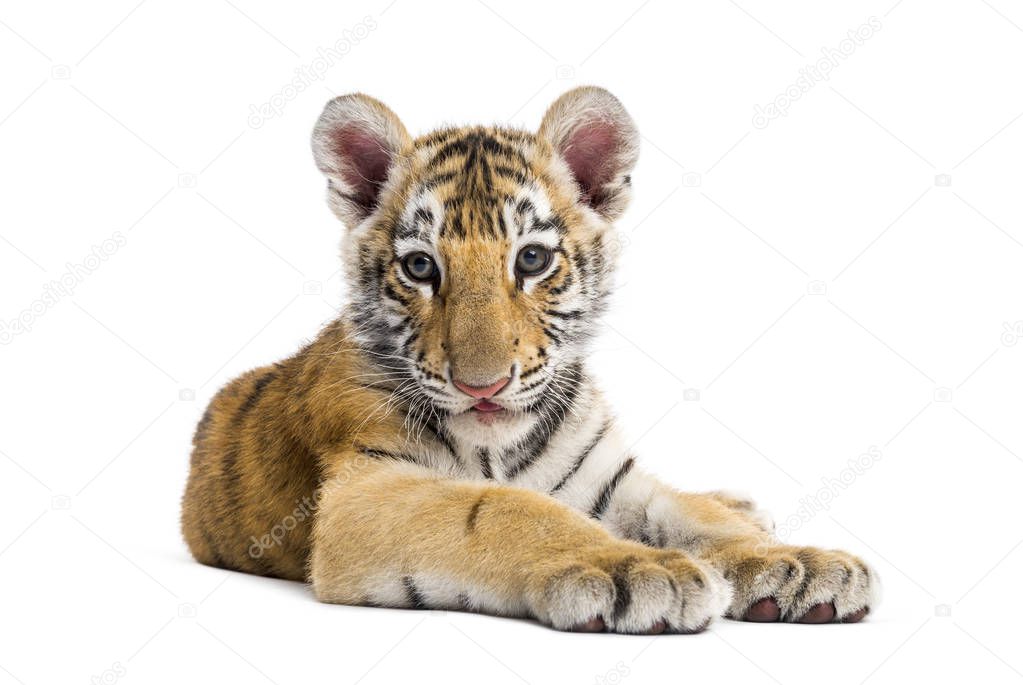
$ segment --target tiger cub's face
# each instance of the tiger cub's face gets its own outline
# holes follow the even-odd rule
[[[348,312],[356,340],[382,370],[383,385],[394,387],[418,419],[442,419],[452,434],[480,446],[496,446],[517,441],[532,427],[565,410],[580,381],[579,365],[586,343],[595,332],[609,291],[616,244],[610,222],[623,211],[629,196],[629,173],[636,160],[638,135],[629,116],[613,96],[598,88],[580,88],[563,95],[550,107],[537,133],[490,127],[450,128],[412,140],[398,118],[382,103],[363,95],[342,96],[328,103],[313,133],[313,148],[318,166],[328,178],[328,204],[350,228],[343,247],[352,299]]]

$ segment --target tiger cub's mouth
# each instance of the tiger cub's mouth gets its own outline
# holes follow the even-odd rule
[[[472,409],[470,410],[487,413],[503,411],[504,407],[487,399],[482,399],[470,408]]]
[[[507,409],[501,405],[488,399],[481,399],[468,410],[480,423],[487,425],[494,423],[499,418],[509,413]]]

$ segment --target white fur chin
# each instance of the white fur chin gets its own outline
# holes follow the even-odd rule
[[[487,424],[480,421],[474,412],[470,411],[448,417],[445,426],[453,438],[460,444],[467,444],[473,447],[483,447],[495,450],[508,448],[522,440],[533,426],[536,419],[529,415],[516,412],[497,417],[492,423]]]

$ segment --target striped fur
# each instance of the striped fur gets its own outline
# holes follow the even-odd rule
[[[350,298],[342,315],[295,356],[238,377],[216,395],[197,429],[183,511],[183,532],[194,557],[206,564],[309,582],[323,601],[419,608],[448,608],[532,616],[559,628],[600,625],[621,632],[694,631],[724,612],[740,618],[760,598],[776,597],[786,620],[796,620],[824,601],[834,604],[836,621],[868,606],[876,581],[866,565],[848,554],[780,545],[751,504],[721,495],[684,495],[663,485],[638,468],[585,364],[587,348],[607,303],[616,252],[612,222],[627,205],[638,140],[634,125],[616,98],[598,88],[571,90],[551,106],[537,134],[500,127],[448,128],[413,140],[392,111],[366,95],[345,96],[329,103],[313,134],[314,155],[328,182],[328,204],[349,227],[342,247]],[[504,410],[484,416],[453,381],[482,387],[509,378],[495,398]],[[529,274],[516,267],[516,256],[524,246],[540,246],[552,256],[544,269]],[[425,253],[437,267],[431,276],[417,281],[402,263],[413,253]]]

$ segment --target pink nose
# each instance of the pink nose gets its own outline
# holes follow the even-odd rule
[[[487,386],[482,387],[472,386],[453,379],[454,385],[462,392],[476,399],[489,399],[498,393],[509,381],[511,377],[507,377]]]

